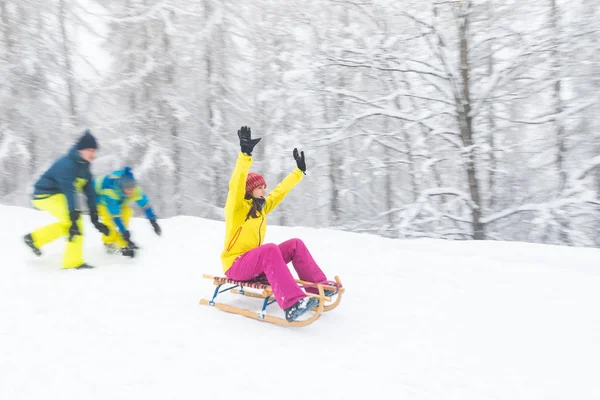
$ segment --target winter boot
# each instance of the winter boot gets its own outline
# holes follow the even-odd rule
[[[77,267],[74,268],[76,269],[93,269],[94,267],[86,263],[84,263],[82,264]]]
[[[325,289],[324,292],[324,297],[326,297],[330,298],[334,296],[338,293],[339,289],[338,287],[337,289],[337,285],[332,285],[336,287],[336,289]],[[316,301],[313,307],[319,305],[319,298],[315,298]]]
[[[33,239],[31,234],[28,234],[24,236],[24,241],[27,246],[29,246],[36,256],[41,256],[41,250],[34,245]]]
[[[328,289],[324,290],[324,296],[327,297],[331,297],[337,294],[339,290],[339,288],[337,288],[337,285],[335,285],[336,289]]]
[[[318,299],[314,297],[306,297],[296,302],[293,306],[289,307],[284,310],[286,320],[289,322],[295,321],[297,318],[318,304]]]
[[[134,258],[135,254],[135,252],[133,248],[127,247],[125,247],[120,249],[121,255],[124,256],[132,258]]]

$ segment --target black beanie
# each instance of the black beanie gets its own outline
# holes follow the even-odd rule
[[[86,130],[83,136],[78,141],[76,146],[77,150],[88,149],[97,149],[98,147],[97,142],[95,138],[90,132],[89,130]]]

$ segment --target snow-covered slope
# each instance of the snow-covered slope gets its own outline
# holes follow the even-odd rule
[[[133,220],[133,237],[143,248],[139,256],[132,260],[105,254],[98,234],[88,221],[85,246],[86,261],[97,267],[92,270],[64,270],[60,269],[64,239],[47,246],[39,259],[21,242],[23,234],[53,220],[49,215],[29,209],[0,206],[0,399],[103,399],[251,399],[335,399],[366,398],[442,400],[599,399],[600,391],[596,376],[600,368],[600,250],[515,243],[485,242],[404,241],[335,231],[270,226],[266,241],[279,242],[295,236],[303,239],[330,279],[339,274],[348,289],[340,306],[306,328],[286,328],[237,316],[197,304],[200,298],[210,296],[214,287],[202,274],[220,274],[219,254],[222,247],[223,223],[182,216],[162,221],[163,237],[156,237],[145,219]],[[223,301],[260,308],[259,300],[223,295]]]

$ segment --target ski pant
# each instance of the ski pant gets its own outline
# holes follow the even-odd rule
[[[40,210],[48,212],[59,221],[37,229],[31,233],[34,245],[39,248],[61,237],[69,236],[69,230],[71,223],[67,199],[64,194],[56,194],[47,196],[43,195],[33,199],[32,203],[34,207]],[[63,268],[74,268],[79,266],[84,263],[83,258],[83,223],[80,215],[77,224],[81,235],[75,235],[70,242],[68,239],[63,259]]]
[[[231,279],[238,280],[250,280],[264,273],[272,288],[273,294],[278,304],[282,309],[286,309],[305,297],[305,293],[300,289],[287,265],[291,260],[300,280],[318,283],[326,281],[326,276],[316,263],[304,243],[299,239],[291,239],[278,245],[272,243],[263,245],[249,251],[237,258],[225,274]],[[310,288],[306,290],[315,293],[315,288]]]
[[[114,217],[109,211],[107,207],[102,204],[98,204],[98,212],[99,218],[109,229],[109,235],[107,236],[102,235],[103,244],[111,244],[121,248],[127,247],[127,242],[122,237],[114,221]],[[121,214],[119,215],[125,228],[128,230],[129,222],[133,214],[133,209],[125,204],[121,206]]]

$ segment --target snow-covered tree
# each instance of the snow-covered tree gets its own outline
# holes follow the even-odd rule
[[[273,0],[231,1],[135,0],[85,1],[75,0],[0,2],[0,202],[26,205],[31,184],[84,128],[91,128],[99,138],[101,148],[93,169],[98,175],[130,164],[162,217],[183,214],[220,219],[230,173],[239,149],[236,131],[245,124],[263,141],[256,147],[254,169],[266,176],[270,188],[296,166],[290,151],[296,146],[305,151],[309,175],[278,210],[276,223],[337,228],[403,238],[424,238],[518,240],[599,247],[600,211],[598,196],[600,189],[600,107],[597,94],[600,84],[600,6],[594,0],[531,0],[473,0],[416,2],[405,0],[307,0],[300,3],[283,3]]]

